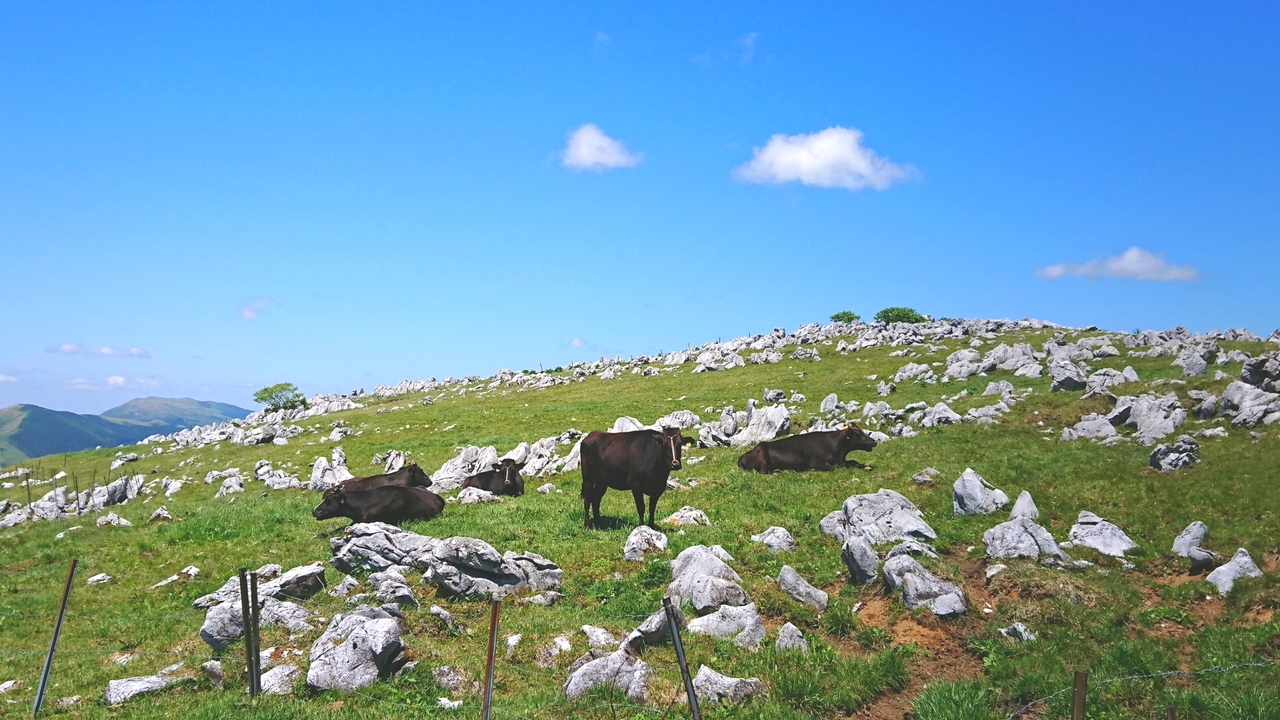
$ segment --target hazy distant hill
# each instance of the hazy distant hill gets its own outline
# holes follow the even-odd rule
[[[233,405],[206,401],[150,397],[131,401],[98,415],[84,415],[23,404],[0,409],[0,466],[8,465],[27,458],[135,442],[155,433],[170,433],[185,428],[245,417],[250,411]]]

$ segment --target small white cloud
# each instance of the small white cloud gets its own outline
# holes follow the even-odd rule
[[[740,52],[740,61],[745,64],[751,60],[755,53],[757,41],[759,37],[759,32],[752,32],[737,39],[735,43],[739,46]]]
[[[47,347],[45,352],[61,354],[81,354],[85,351],[84,347],[78,344],[64,343],[65,344]]]
[[[895,182],[914,177],[917,173],[911,166],[895,164],[862,145],[863,134],[858,129],[836,126],[815,133],[792,135],[777,134],[771,137],[763,148],[753,148],[753,160],[734,169],[734,176],[741,181],[766,184],[797,182],[807,185],[828,188],[837,187],[855,191],[871,188],[882,191]]]
[[[16,377],[0,374],[0,383],[13,383],[18,381]]]
[[[580,338],[576,337],[571,340],[569,344],[571,348],[576,349],[580,349],[584,346],[584,342]]]
[[[76,390],[92,390],[97,389],[97,386],[83,378],[77,378],[72,381],[69,387]]]
[[[1036,268],[1035,275],[1048,279],[1059,279],[1067,277],[1083,277],[1093,280],[1104,278],[1167,282],[1176,281],[1192,281],[1200,279],[1200,272],[1192,265],[1174,265],[1166,261],[1163,255],[1136,246],[1130,248],[1120,255],[1093,259],[1085,263],[1067,262]]]
[[[594,39],[597,44],[605,44],[611,41],[611,37],[607,34],[598,30],[595,34]]]
[[[115,388],[122,387],[126,384],[127,380],[124,376],[111,376],[106,379],[106,386],[109,388]]]
[[[158,387],[159,383],[158,380],[152,379],[140,379],[135,381],[135,385],[140,386],[138,387],[153,388]]]
[[[577,170],[592,170],[597,172],[618,167],[633,167],[641,161],[643,153],[630,154],[623,143],[608,136],[597,126],[588,122],[570,133],[567,144],[562,154],[562,165]]]
[[[267,306],[278,304],[273,298],[266,297],[247,300],[241,304],[237,312],[243,320],[248,321],[255,320]]]
[[[144,349],[136,347],[126,348],[114,348],[107,346],[96,348],[86,348],[79,344],[65,343],[46,348],[46,352],[60,354],[77,354],[98,357],[134,358],[145,359],[150,357],[149,352]]]

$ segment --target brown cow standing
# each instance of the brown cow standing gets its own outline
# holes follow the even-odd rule
[[[842,430],[804,433],[761,443],[740,457],[737,465],[744,470],[751,470],[764,474],[775,473],[784,470],[802,471],[809,470],[829,470],[851,466],[866,469],[863,464],[846,458],[849,453],[856,450],[870,451],[878,444],[860,428],[852,424]]]
[[[472,475],[464,481],[462,488],[475,487],[489,492],[495,495],[506,495],[516,497],[523,495],[525,490],[525,482],[521,473],[524,463],[517,464],[514,460],[508,458],[500,461],[497,468]]]
[[[691,440],[682,436],[678,428],[668,428],[663,431],[647,430],[613,433],[592,430],[582,441],[580,450],[582,474],[582,487],[581,496],[584,502],[584,528],[592,529],[592,514],[597,527],[600,519],[600,501],[609,488],[633,493],[640,524],[644,524],[645,496],[649,496],[649,526],[654,525],[657,501],[665,490],[670,471],[681,469],[682,446]]]

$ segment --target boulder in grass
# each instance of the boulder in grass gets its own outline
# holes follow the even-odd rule
[[[106,704],[112,706],[117,705],[140,695],[157,691],[178,683],[192,680],[187,677],[175,676],[171,674],[181,667],[181,663],[163,670],[155,675],[129,678],[109,681],[103,699]]]
[[[653,613],[623,640],[623,645],[630,648],[635,652],[640,652],[644,647],[659,645],[671,641],[671,631],[669,619],[664,607]],[[672,604],[678,628],[682,630],[686,628],[685,615],[678,605]]]
[[[851,581],[863,584],[870,584],[875,581],[880,562],[880,558],[864,534],[856,533],[850,533],[846,538],[841,551],[841,557],[849,571]]]
[[[969,467],[964,472],[953,485],[953,507],[955,515],[986,515],[1006,506],[1009,500],[1006,494],[993,486]]]
[[[779,651],[797,650],[804,654],[809,654],[809,646],[802,633],[796,626],[789,622],[780,628],[775,645],[775,649]]]
[[[310,653],[310,665],[307,675],[307,684],[312,687],[350,692],[391,676],[407,662],[400,635],[403,629],[403,618],[397,605],[388,605],[381,608],[361,607],[351,612],[335,615],[324,632],[313,644]]]
[[[713,613],[690,621],[688,625],[689,632],[697,634],[705,634],[733,640],[737,646],[754,648],[758,647],[765,635],[765,629],[755,604],[752,603],[741,607],[723,606]]]
[[[1010,520],[1025,518],[1035,522],[1039,517],[1039,512],[1032,497],[1028,491],[1024,490],[1019,495],[1010,514]]]
[[[705,513],[697,509],[690,506],[685,506],[666,518],[662,522],[666,524],[680,526],[705,525],[710,525],[709,519]]]
[[[647,698],[647,682],[653,670],[628,648],[624,647],[612,653],[585,663],[571,673],[564,687],[567,697],[571,699],[581,697],[593,688],[601,686],[612,686],[625,692],[628,698],[637,702],[644,702]]]
[[[1163,473],[1167,473],[1187,468],[1199,462],[1199,446],[1197,441],[1189,435],[1181,435],[1173,445],[1165,444],[1158,445],[1149,456],[1149,465]]]
[[[751,536],[751,541],[762,543],[769,552],[795,551],[795,541],[789,532],[784,528],[776,526],[771,526],[762,533]]]
[[[1123,558],[1126,551],[1135,548],[1136,544],[1117,526],[1089,511],[1080,511],[1076,524],[1070,529],[1069,540],[1073,547],[1087,547],[1107,555],[1119,558]]]
[[[824,518],[819,527],[842,543],[855,527],[872,544],[890,543],[912,538],[927,542],[936,539],[936,533],[923,519],[923,513],[906,498],[897,492],[882,488],[877,493],[850,496],[845,502],[840,516]]]
[[[260,678],[260,684],[263,694],[284,696],[292,694],[296,680],[304,675],[302,671],[298,666],[291,664],[283,664],[272,668],[263,673]]]
[[[731,705],[751,697],[763,696],[767,693],[764,684],[757,678],[734,678],[723,675],[702,664],[693,682],[695,693],[700,700]]]
[[[781,589],[794,600],[811,606],[819,612],[824,612],[827,606],[829,598],[827,593],[815,587],[802,578],[791,566],[783,566],[780,572],[778,580]]]
[[[904,603],[909,611],[923,605],[936,615],[945,616],[963,614],[967,608],[964,593],[959,587],[938,578],[918,563],[915,559],[908,555],[900,555],[886,561],[883,568],[884,580],[891,590],[902,589]]]
[[[639,525],[630,533],[625,544],[623,554],[624,560],[635,562],[643,561],[646,552],[651,551],[661,552],[666,550],[668,546],[668,540],[666,535],[645,525]]]
[[[987,550],[987,557],[994,559],[1025,557],[1035,559],[1050,557],[1064,560],[1068,558],[1048,531],[1027,517],[1018,517],[989,529],[984,533],[983,540]]]
[[[1207,527],[1203,522],[1195,521],[1186,527],[1174,540],[1172,547],[1174,553],[1183,557],[1189,557],[1190,550],[1201,546],[1207,534]]]
[[[1256,564],[1247,550],[1243,548],[1239,548],[1230,561],[1214,570],[1206,577],[1206,581],[1212,583],[1223,596],[1229,594],[1237,580],[1246,577],[1259,577],[1263,574]]]

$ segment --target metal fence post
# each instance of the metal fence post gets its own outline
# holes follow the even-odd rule
[[[701,720],[700,711],[694,686],[690,674],[681,639],[679,633],[677,618],[674,607],[671,602],[669,597],[663,597],[663,606],[668,622],[684,684],[693,720]]]
[[[1078,671],[1074,673],[1074,684],[1072,710],[1071,720],[1085,720],[1085,704],[1087,688],[1087,672]]]
[[[496,648],[499,620],[500,599],[491,599],[491,612],[486,671],[486,680],[482,714],[483,720],[490,720],[491,716],[493,687],[494,683]]]
[[[1167,720],[1176,720],[1176,709],[1172,706],[1167,706]]]
[[[253,671],[251,677],[254,698],[261,693],[261,654],[259,628],[260,614],[258,592],[258,580],[256,571],[249,574],[250,588],[250,601],[251,631],[253,639]]]
[[[47,688],[58,641],[64,621],[75,572],[78,564],[78,559],[72,559],[54,629],[39,683],[33,707],[32,718],[36,717],[40,711]]]
[[[248,689],[250,696],[254,697],[254,684],[253,680],[255,652],[253,648],[253,641],[250,628],[251,616],[249,608],[250,598],[249,594],[248,573],[247,568],[241,568],[239,572],[240,600],[242,615],[242,627],[244,635],[244,644],[246,656],[246,669],[249,676],[249,685]]]

